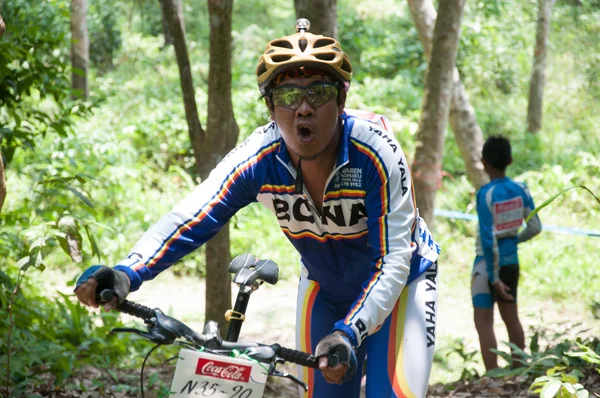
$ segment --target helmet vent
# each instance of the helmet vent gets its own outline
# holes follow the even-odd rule
[[[307,44],[307,40],[305,39],[300,39],[298,43],[300,48],[301,52],[304,52],[306,50]]]
[[[292,58],[291,57],[290,55],[278,55],[271,57],[271,60],[276,63],[279,63],[287,61]]]
[[[327,61],[331,61],[335,59],[336,55],[331,53],[325,53],[323,54],[315,54],[315,56],[317,59]]]
[[[314,43],[313,47],[316,48],[324,47],[329,45],[334,44],[334,41],[329,39],[319,39]]]
[[[266,72],[267,70],[267,69],[264,62],[262,62],[257,69],[257,76],[259,76]]]
[[[352,73],[352,68],[349,62],[345,59],[344,59],[342,64],[341,69],[347,72]]]
[[[271,42],[272,47],[278,47],[282,48],[293,49],[293,46],[289,41],[285,40],[280,40]]]

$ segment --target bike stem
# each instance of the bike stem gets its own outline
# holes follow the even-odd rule
[[[238,292],[233,311],[228,311],[225,316],[228,321],[230,321],[225,341],[233,342],[237,342],[238,340],[242,325],[245,319],[245,315],[251,293],[253,292],[253,287],[249,285],[240,285],[240,288]]]

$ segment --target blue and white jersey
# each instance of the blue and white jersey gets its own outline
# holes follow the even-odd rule
[[[295,192],[296,171],[277,125],[272,122],[255,130],[252,135],[227,155],[200,186],[146,232],[133,248],[128,257],[115,268],[125,271],[131,279],[131,291],[137,290],[143,282],[151,279],[214,236],[238,210],[257,200],[273,212],[283,232],[301,255],[302,275],[318,283],[321,290],[340,302],[354,302],[351,311],[335,326],[349,334],[356,345],[380,326],[393,308],[404,286],[419,276],[437,260],[440,249],[417,212],[408,164],[401,148],[393,134],[366,120],[343,114],[343,128],[336,164],[327,181],[321,213],[317,210],[305,187],[300,194]]]
[[[524,183],[515,182],[507,177],[493,180],[479,189],[477,196],[477,209],[479,221],[479,233],[477,237],[476,250],[477,257],[475,263],[484,257],[490,283],[493,283],[499,279],[499,270],[502,265],[518,264],[517,244],[530,239],[541,231],[541,223],[537,214],[529,220],[525,229],[519,233],[524,221],[535,208],[532,198],[527,187]]]

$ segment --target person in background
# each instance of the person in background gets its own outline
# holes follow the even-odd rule
[[[310,388],[304,397],[359,398],[364,357],[368,354],[366,369],[367,397],[425,397],[433,359],[437,305],[437,261],[440,249],[416,209],[410,171],[401,147],[392,133],[384,128],[386,118],[370,115],[378,124],[347,114],[344,109],[352,75],[350,59],[336,39],[309,33],[308,20],[297,21],[297,33],[269,41],[256,69],[257,82],[272,120],[255,130],[251,136],[227,155],[198,188],[146,232],[124,260],[114,267],[92,266],[77,281],[75,293],[83,304],[97,307],[96,294],[104,288],[114,289],[120,303],[130,293],[212,238],[240,208],[258,201],[272,211],[283,232],[302,257],[297,303],[297,349],[316,355],[320,371],[299,367],[299,376]],[[329,366],[329,358],[339,357],[339,364]],[[118,303],[116,299],[105,305],[105,309],[114,308]]]
[[[506,176],[506,169],[512,162],[511,146],[509,140],[501,136],[492,136],[484,144],[482,154],[482,163],[491,180],[477,192],[476,200],[479,225],[476,254],[472,275],[471,287],[475,326],[479,336],[480,346],[486,371],[497,368],[497,355],[490,350],[498,348],[493,327],[494,315],[494,303],[497,303],[499,311],[507,329],[510,342],[521,349],[525,347],[524,331],[518,315],[517,298],[519,270],[518,245],[536,236],[541,230],[541,223],[537,213],[528,221],[525,228],[520,231],[524,221],[535,208],[532,198],[525,184],[515,182]]]

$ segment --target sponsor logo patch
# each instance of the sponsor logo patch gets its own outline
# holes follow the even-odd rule
[[[195,373],[199,375],[208,376],[228,380],[247,383],[249,381],[252,367],[213,360],[199,358]]]

